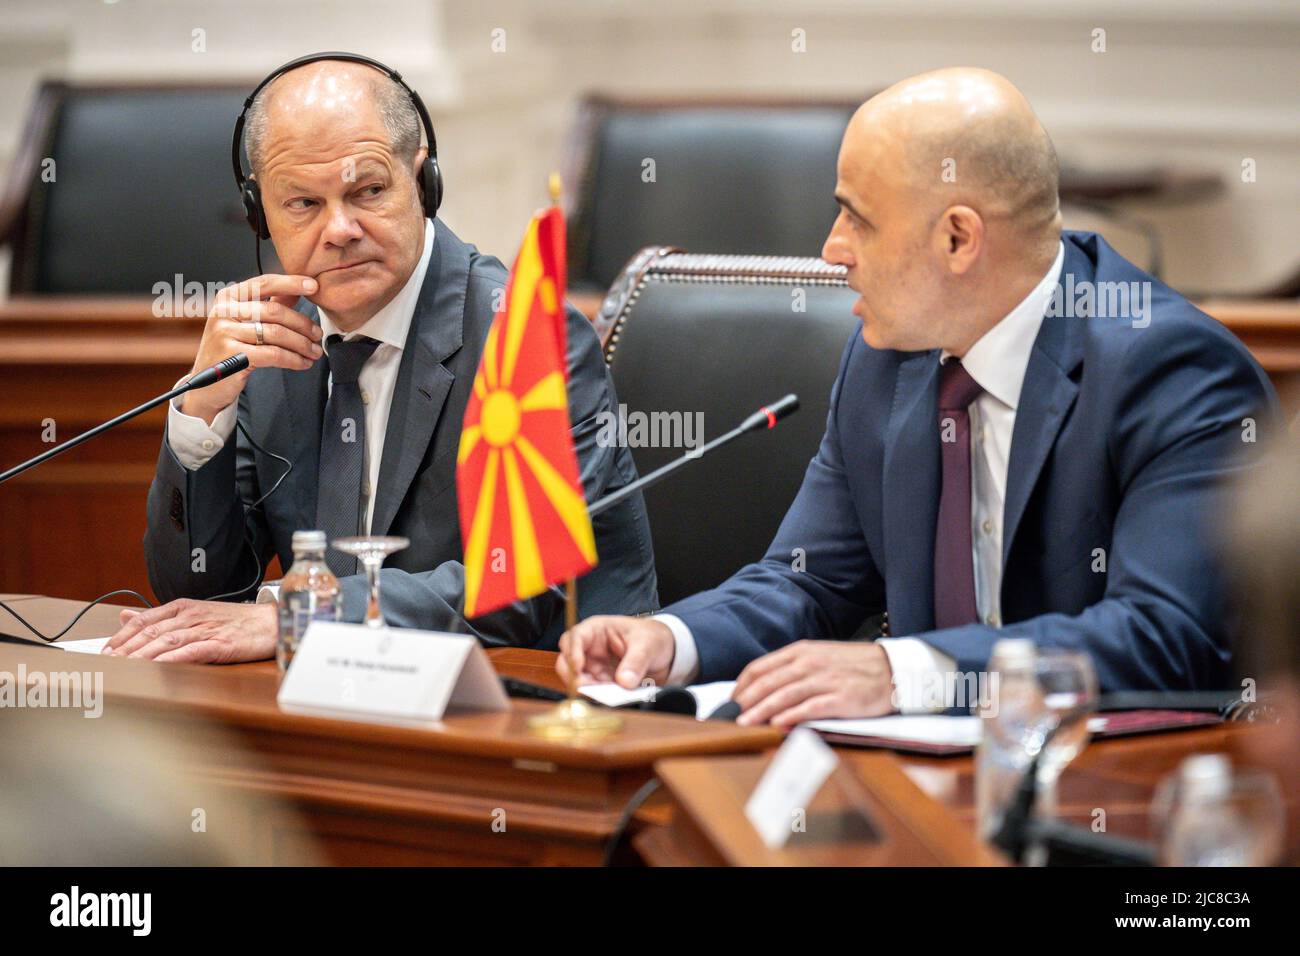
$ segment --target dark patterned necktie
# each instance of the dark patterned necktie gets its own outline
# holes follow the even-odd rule
[[[325,532],[328,540],[360,534],[361,529],[362,487],[366,464],[365,408],[358,382],[361,369],[380,343],[367,337],[345,342],[339,335],[331,335],[325,346],[330,376],[331,389],[323,420],[319,463],[316,526]],[[327,564],[337,576],[356,574],[357,559],[330,549],[327,553]]]
[[[957,359],[950,359],[940,367],[938,411],[942,465],[942,487],[937,521],[934,554],[934,599],[935,627],[939,629],[978,622],[972,549],[970,421],[968,407],[983,391]]]

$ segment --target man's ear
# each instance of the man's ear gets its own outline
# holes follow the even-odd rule
[[[423,204],[424,200],[422,185],[421,169],[428,155],[428,149],[424,146],[420,146],[417,150],[414,156],[410,170],[413,183],[416,187],[416,196],[417,204]]]
[[[945,210],[936,226],[935,241],[938,246],[938,252],[952,274],[963,275],[971,269],[982,254],[985,228],[981,217],[973,208],[963,205],[956,205]]]
[[[247,183],[251,186],[258,199],[259,214],[263,224],[269,233],[270,228],[267,220],[265,196],[263,195],[258,181],[256,175],[250,172],[246,178]]]

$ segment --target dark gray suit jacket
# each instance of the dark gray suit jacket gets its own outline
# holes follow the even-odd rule
[[[389,418],[371,532],[409,537],[411,546],[389,558],[381,575],[385,618],[397,626],[476,633],[485,644],[554,647],[564,627],[560,588],[467,623],[461,616],[464,572],[455,473],[461,425],[481,353],[494,313],[493,292],[504,287],[508,273],[502,263],[458,239],[443,222],[437,221],[433,249],[401,361]],[[210,461],[191,473],[177,461],[165,436],[149,498],[145,548],[152,586],[160,599],[207,598],[238,590],[233,599],[252,600],[272,553],[287,570],[292,560],[290,541],[294,530],[315,527],[319,452],[328,376],[324,358],[306,372],[267,368],[253,371],[239,400],[236,436]],[[598,444],[599,414],[617,410],[614,388],[590,322],[570,306],[568,313],[569,406],[584,491],[590,502],[635,480],[636,470],[629,449]],[[642,497],[638,494],[593,519],[599,564],[578,583],[580,615],[647,612],[659,607],[651,541]],[[367,600],[363,575],[343,578],[344,620],[361,621]],[[277,490],[257,509],[249,506],[270,491],[287,467],[269,453],[287,457],[293,467]],[[301,299],[298,309],[318,322],[315,306]]]

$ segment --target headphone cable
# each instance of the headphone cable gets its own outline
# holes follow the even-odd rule
[[[131,589],[118,589],[107,593],[87,603],[63,629],[51,636],[41,632],[4,601],[0,601],[0,609],[4,610],[41,640],[49,644],[56,642],[71,630],[89,610],[108,599],[120,595],[126,595],[136,598],[147,610],[157,607],[141,594]],[[288,459],[265,449],[252,438],[244,424],[237,420],[237,427],[254,448],[286,465],[286,469],[275,481],[269,491],[251,504],[244,503],[246,512],[259,510],[265,501],[278,490],[293,468],[293,463]],[[256,570],[253,582],[240,589],[205,599],[216,601],[241,595],[261,584],[263,573],[262,564],[245,526],[243,537],[245,544],[253,554]]]
[[[293,463],[285,457],[269,451],[257,443],[243,423],[236,419],[236,426],[250,444],[258,451],[283,463],[286,467],[267,492],[251,504],[240,501],[244,506],[246,514],[262,509],[263,503],[276,492],[293,469]],[[248,533],[246,522],[243,531],[243,541],[253,556],[256,568],[254,578],[251,583],[240,589],[204,599],[216,601],[240,596],[260,586],[263,579],[264,571],[260,557]]]
[[[6,611],[39,638],[47,643],[53,643],[57,641],[70,631],[91,608],[114,596],[127,595],[134,597],[147,608],[151,609],[155,607],[149,600],[134,590],[128,589],[118,589],[103,595],[86,604],[66,626],[56,634],[49,636],[45,635],[24,618],[4,601],[0,601],[0,608]]]

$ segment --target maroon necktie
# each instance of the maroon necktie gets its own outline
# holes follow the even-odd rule
[[[968,407],[983,391],[957,359],[951,358],[939,367],[938,412],[942,466],[942,483],[934,550],[934,599],[935,627],[939,629],[978,622],[972,549],[970,422]]]

